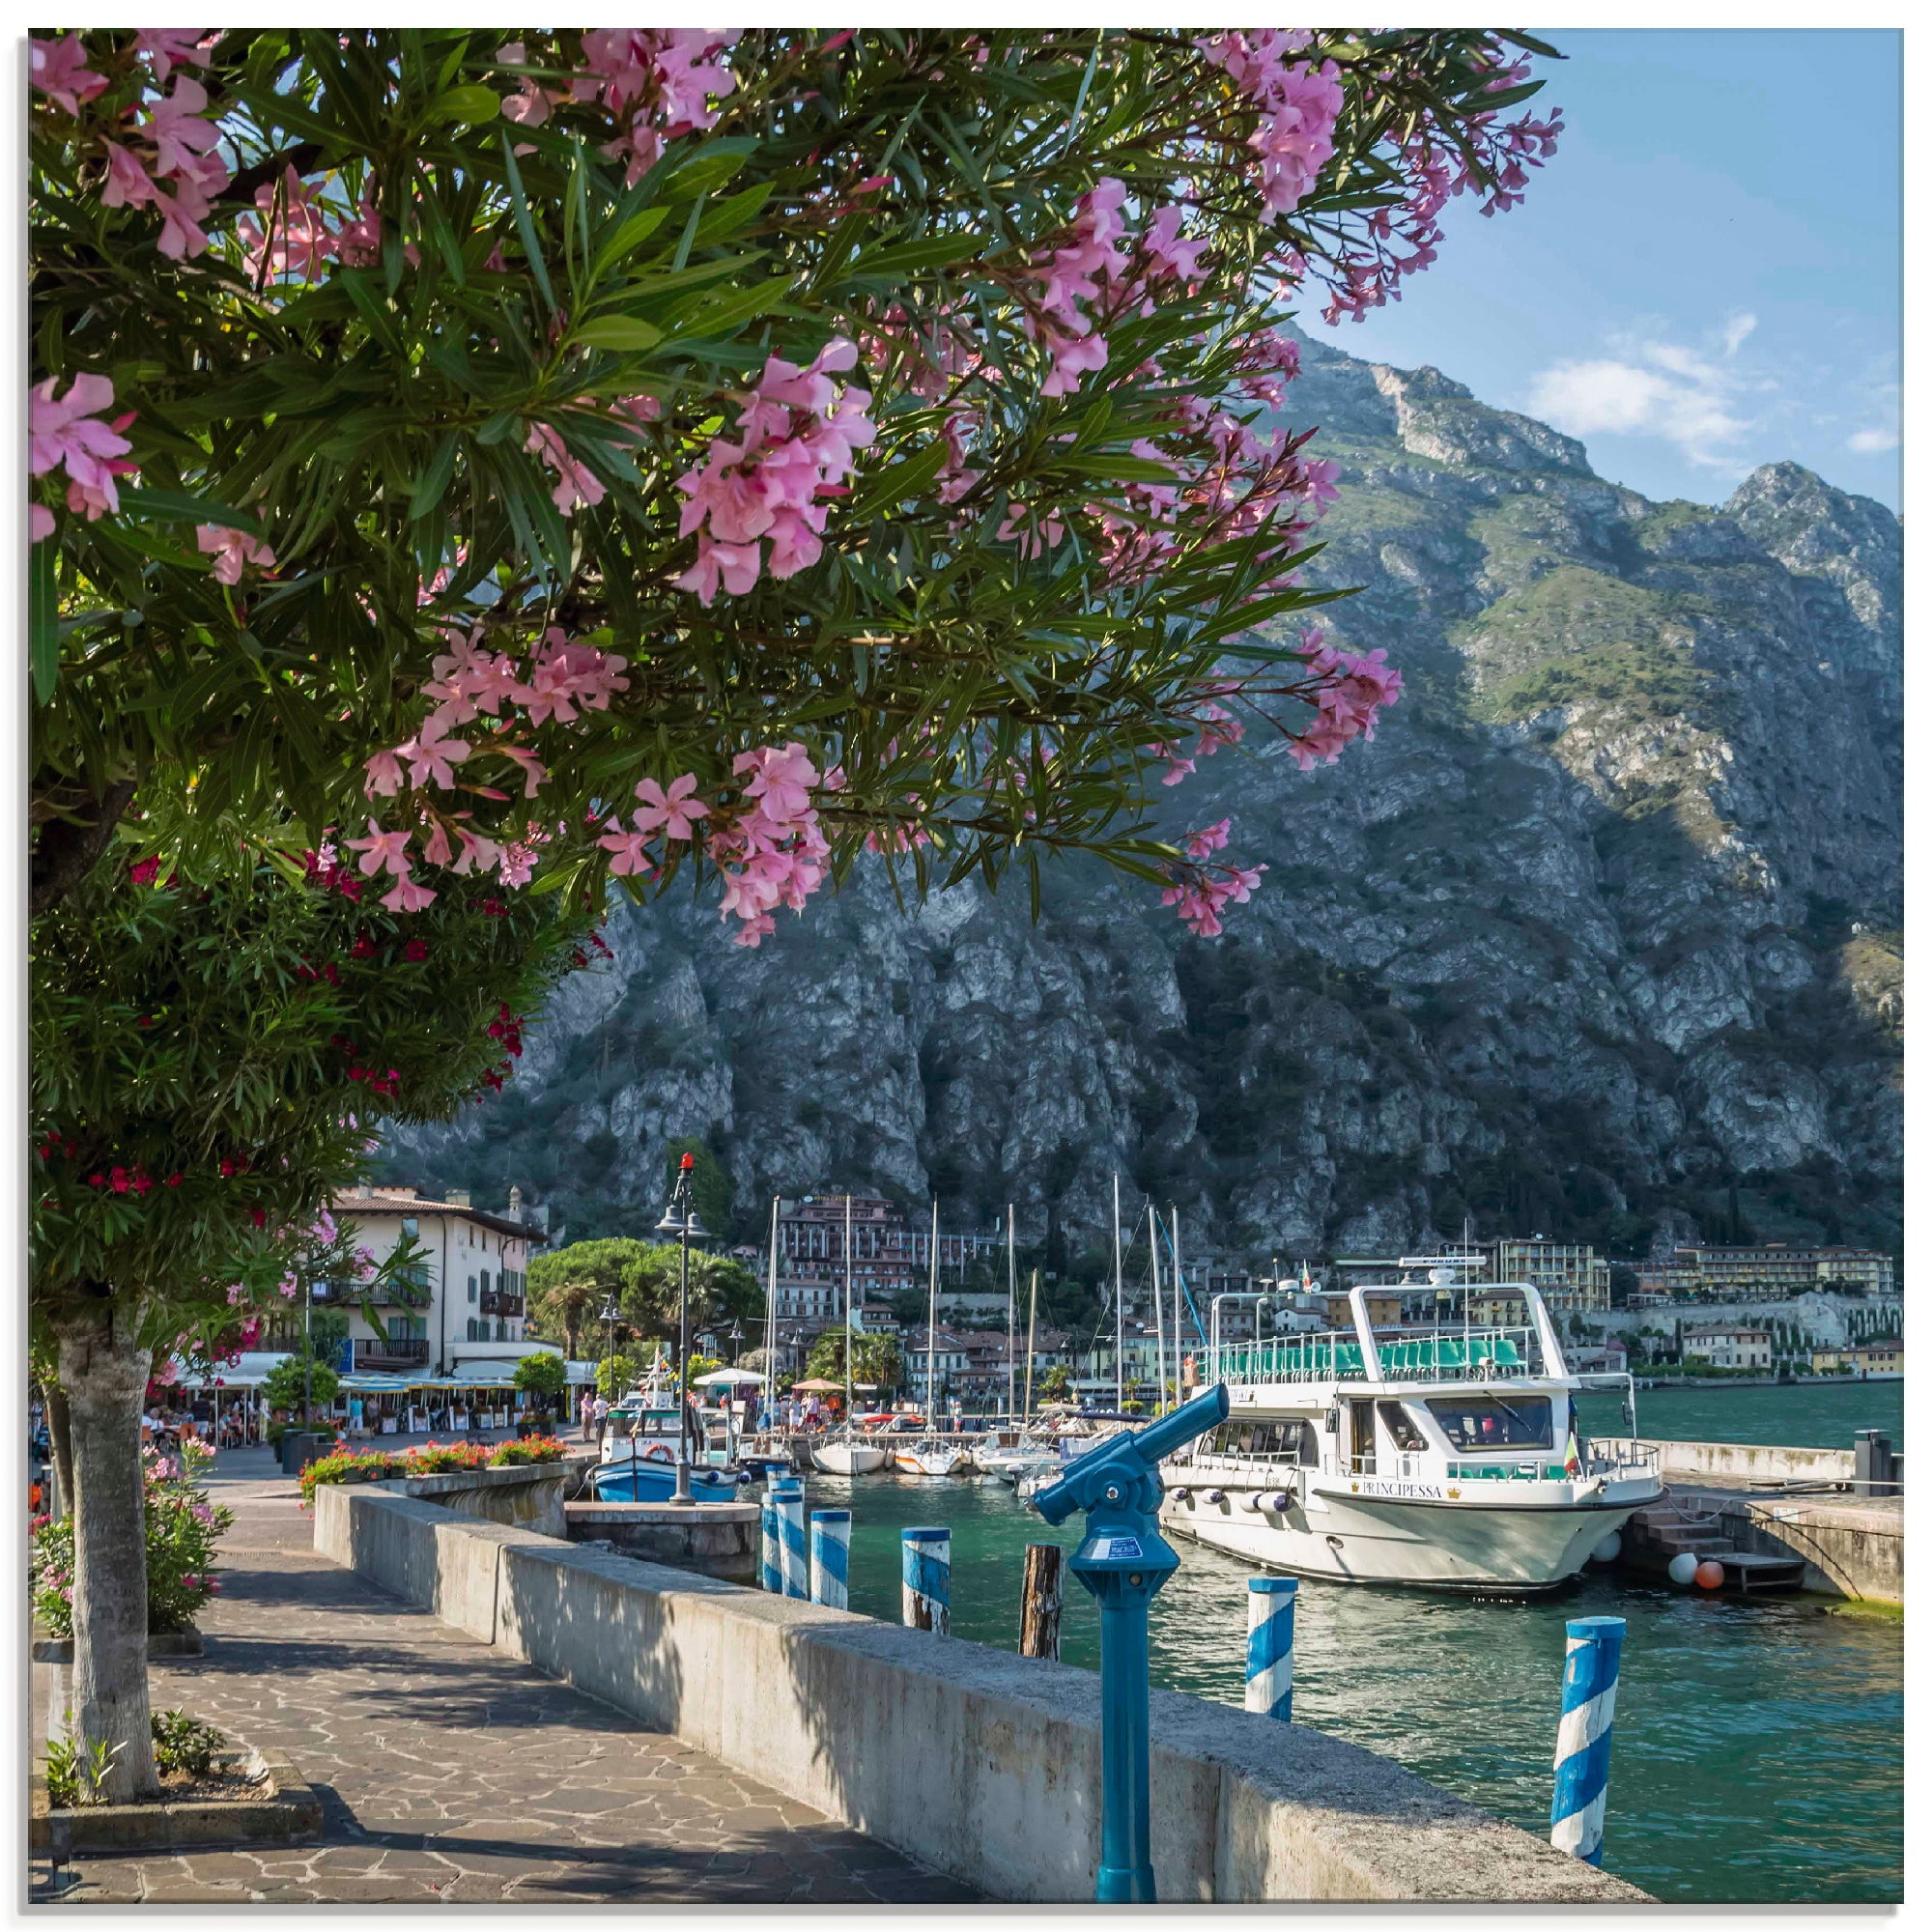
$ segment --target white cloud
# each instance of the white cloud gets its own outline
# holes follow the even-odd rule
[[[1529,411],[1569,434],[1583,438],[1598,434],[1656,437],[1670,442],[1693,465],[1728,470],[1739,467],[1738,443],[1756,425],[1742,411],[1745,393],[1775,386],[1750,377],[1733,362],[1737,351],[1756,327],[1756,316],[1739,312],[1719,330],[1719,353],[1667,340],[1660,333],[1612,335],[1607,357],[1556,363],[1531,380]]]
[[[1853,452],[1866,455],[1883,454],[1898,447],[1901,440],[1897,431],[1888,428],[1873,428],[1857,432],[1847,439],[1846,447]]]

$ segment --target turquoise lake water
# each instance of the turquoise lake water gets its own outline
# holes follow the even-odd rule
[[[1591,1578],[1558,1600],[1478,1601],[1303,1581],[1297,1599],[1295,1719],[1400,1760],[1425,1778],[1546,1835],[1566,1618],[1610,1612],[1629,1621],[1616,1717],[1604,1866],[1671,1902],[1874,1902],[1899,1899],[1902,1888],[1902,1618],[1813,1598],[1714,1599]],[[942,1521],[952,1528],[953,1634],[1011,1649],[1017,1640],[1022,1548],[1027,1542],[1077,1543],[1075,1526],[1056,1532],[991,1479],[835,1478],[809,1477],[809,1503],[853,1509],[852,1608],[897,1621],[899,1528]],[[1841,1387],[1661,1391],[1639,1396],[1639,1424],[1645,1435],[1847,1445],[1855,1427],[1888,1427],[1900,1443],[1900,1383]],[[1155,1682],[1238,1707],[1241,1703],[1247,1568],[1237,1561],[1182,1542],[1182,1568],[1156,1601],[1151,1633]],[[1086,1594],[1069,1580],[1062,1654],[1069,1663],[1097,1666],[1097,1622]]]

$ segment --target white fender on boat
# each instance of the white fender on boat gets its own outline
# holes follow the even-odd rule
[[[1204,1500],[1211,1505],[1219,1505],[1226,1500],[1225,1492],[1218,1489],[1210,1489],[1204,1492]]]

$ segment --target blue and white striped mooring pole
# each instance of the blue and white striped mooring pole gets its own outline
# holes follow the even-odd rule
[[[781,1536],[778,1513],[778,1488],[782,1479],[775,1475],[768,1478],[766,1490],[761,1500],[760,1521],[761,1539],[760,1578],[763,1589],[772,1594],[783,1594],[781,1549]]]
[[[902,1564],[901,1617],[905,1626],[943,1635],[950,1634],[950,1529],[942,1526],[906,1527],[901,1530]]]
[[[1248,1578],[1248,1625],[1245,1709],[1288,1722],[1292,1720],[1294,1628],[1297,1581],[1291,1577],[1262,1577]]]
[[[1614,1705],[1626,1620],[1620,1617],[1597,1616],[1569,1620],[1562,1686],[1562,1707],[1556,1747],[1550,1841],[1554,1847],[1594,1865],[1601,1863]]]
[[[804,1601],[809,1596],[809,1575],[804,1483],[799,1478],[785,1479],[775,1487],[775,1502],[780,1539],[780,1559],[783,1596]]]
[[[848,1510],[813,1510],[810,1517],[810,1599],[813,1603],[842,1609],[848,1608],[848,1578],[851,1514]]]

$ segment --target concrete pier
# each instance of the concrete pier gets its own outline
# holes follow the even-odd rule
[[[573,1544],[607,1542],[621,1553],[676,1569],[745,1583],[755,1581],[758,1561],[759,1507],[756,1502],[690,1504],[584,1501],[563,1505],[567,1538]]]
[[[1671,1493],[1718,1515],[1720,1531],[1741,1550],[1761,1555],[1798,1557],[1805,1563],[1804,1588],[1857,1601],[1903,1605],[1904,1598],[1904,1506],[1902,1496],[1853,1499],[1834,1495],[1755,1495],[1734,1489],[1671,1485]]]

